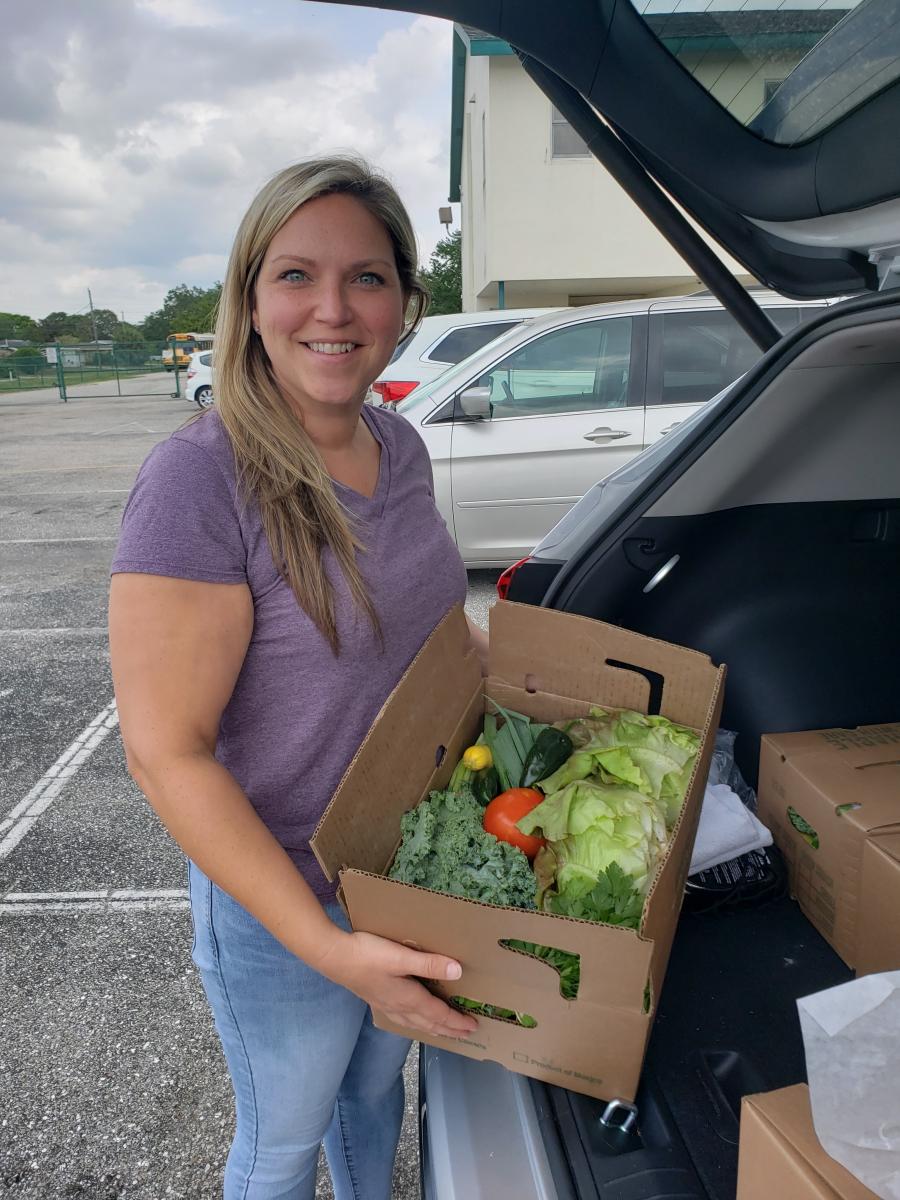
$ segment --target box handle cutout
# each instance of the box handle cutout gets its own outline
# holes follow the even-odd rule
[[[788,806],[786,811],[788,819],[791,825],[810,846],[814,849],[818,850],[820,845],[818,833],[792,806]]]
[[[576,1000],[580,982],[580,955],[555,948],[527,942],[516,939],[499,939],[499,945],[503,948],[533,958],[556,971],[559,977],[560,994],[564,1000]]]
[[[435,755],[435,767],[436,769],[440,767],[446,755],[446,746],[440,745],[436,748]]]
[[[534,674],[528,673],[525,676],[524,683],[525,691],[529,694],[534,694],[541,689]]]
[[[537,1028],[538,1022],[529,1014],[460,996],[452,996],[449,1000],[450,1005],[460,1011],[476,1017],[484,1017],[528,1029]]]
[[[652,715],[659,715],[661,710],[664,682],[663,675],[653,670],[613,659],[605,659],[606,665],[611,667],[636,673],[646,679],[650,687],[647,714]]]

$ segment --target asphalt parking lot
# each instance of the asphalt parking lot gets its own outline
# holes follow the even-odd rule
[[[108,571],[122,508],[138,467],[150,448],[191,415],[186,402],[167,395],[88,398],[74,386],[65,405],[48,392],[0,396],[0,739],[0,1014],[0,1196],[26,1200],[213,1200],[217,1195],[233,1122],[231,1092],[217,1040],[191,959],[184,862],[127,774],[115,716],[106,637]],[[407,1067],[407,1113],[394,1182],[395,1200],[418,1197],[414,1057]],[[472,572],[469,611],[484,624],[498,572]],[[323,1173],[317,1196],[333,1194]]]

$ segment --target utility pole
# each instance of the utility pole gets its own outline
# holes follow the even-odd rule
[[[90,288],[88,288],[87,292],[89,300],[90,312],[90,317],[94,342],[96,348],[97,338],[97,332],[93,306]]]

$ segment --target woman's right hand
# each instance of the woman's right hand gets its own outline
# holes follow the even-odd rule
[[[445,981],[461,978],[460,963],[443,955],[418,951],[396,942],[366,932],[354,932],[337,938],[323,959],[315,964],[317,970],[356,994],[394,1023],[430,1035],[458,1037],[474,1032],[479,1026],[474,1018],[456,1010],[430,992],[414,977]]]

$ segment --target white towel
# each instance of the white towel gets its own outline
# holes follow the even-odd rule
[[[749,852],[772,844],[772,834],[726,784],[714,784],[706,787],[689,873],[700,872]]]

